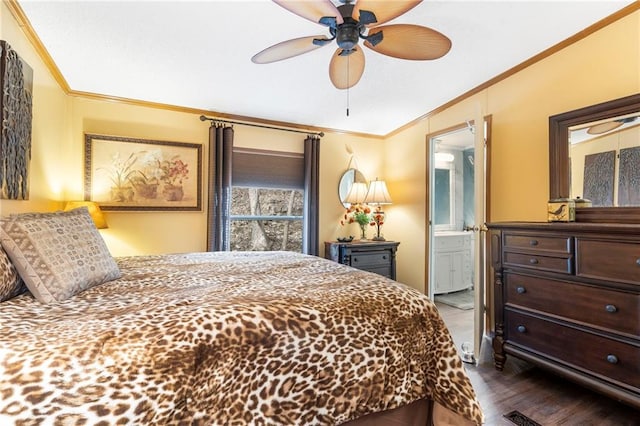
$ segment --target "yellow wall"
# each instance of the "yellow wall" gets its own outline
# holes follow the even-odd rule
[[[178,112],[117,102],[97,100],[66,95],[56,82],[46,65],[25,36],[4,3],[0,1],[0,38],[7,41],[34,70],[32,154],[30,176],[30,198],[26,201],[0,200],[0,215],[32,211],[50,211],[62,208],[65,200],[83,199],[84,133],[94,133],[148,139],[196,143],[203,144],[203,177],[207,174],[207,156],[208,124],[199,120],[199,114]],[[206,249],[206,209],[199,212],[105,212],[109,227],[101,232],[114,256],[176,252],[200,251]],[[330,240],[356,231],[338,227],[343,210],[337,196],[338,182],[351,157],[344,146],[349,145],[356,155],[361,169],[370,180],[379,175],[383,179],[382,139],[359,137],[330,132],[322,138],[320,154],[320,241]],[[255,147],[273,150],[302,150],[303,134],[236,125],[234,142],[236,146]],[[207,206],[207,192],[203,185],[203,206]]]
[[[383,231],[386,238],[401,242],[398,254],[398,279],[420,290],[425,288],[426,152],[426,135],[483,115],[492,114],[491,220],[545,220],[545,207],[548,196],[548,116],[640,91],[640,12],[635,12],[575,44],[487,89],[384,140],[329,132],[321,141],[320,190],[320,241],[331,240],[340,235],[356,234],[357,230],[342,230],[338,224],[343,211],[337,197],[338,182],[351,157],[344,145],[349,144],[356,155],[360,168],[369,180],[378,177],[387,181],[394,204],[385,209],[388,215]],[[83,132],[206,144],[207,124],[199,121],[199,115],[70,96],[60,89],[4,4],[0,2],[0,38],[6,40],[34,69],[34,106],[33,139],[30,181],[32,195],[28,201],[1,200],[0,213],[53,210],[62,207],[62,200],[82,197],[83,155]],[[113,255],[195,251],[204,250],[206,238],[206,212],[107,212],[110,229],[102,231]],[[237,145],[262,147],[269,149],[297,144],[305,135],[236,125],[235,140]],[[206,189],[202,203],[206,206]]]
[[[29,201],[0,200],[0,215],[17,212],[52,210],[60,207],[59,200],[63,199],[66,184],[64,172],[68,167],[65,153],[70,149],[69,130],[67,126],[70,102],[68,98],[51,75],[30,42],[26,39],[4,3],[0,1],[0,39],[5,40],[33,70],[33,98],[32,155],[29,174],[30,182]]]
[[[70,180],[78,183],[74,186],[72,198],[82,198],[83,144],[83,133],[93,133],[159,140],[198,143],[203,145],[203,176],[206,183],[208,148],[208,123],[199,121],[199,114],[184,113],[104,101],[74,98],[72,102],[72,147],[73,165],[70,169],[75,176]],[[206,207],[200,212],[106,212],[109,228],[101,232],[114,256],[174,252],[202,251],[206,249]],[[371,144],[383,145],[383,141],[364,138],[347,137],[337,134],[327,134],[321,140],[320,197],[320,241],[329,240],[341,235],[336,227],[343,209],[337,199],[337,188],[340,175],[347,166],[350,157],[344,147],[345,140],[358,152],[363,152],[363,157],[372,174],[383,167],[377,154],[372,159],[364,156]],[[302,152],[305,134],[263,129],[235,124],[234,129],[234,146]],[[207,191],[203,184],[203,206],[207,206]]]
[[[398,280],[424,290],[426,279],[425,221],[426,209],[426,136],[477,117],[479,113],[492,116],[490,221],[545,221],[549,187],[548,164],[548,118],[552,115],[640,92],[640,12],[636,12],[461,102],[410,127],[386,140],[386,160],[385,167],[390,190],[395,202],[389,209],[386,231],[401,243],[398,259]]]

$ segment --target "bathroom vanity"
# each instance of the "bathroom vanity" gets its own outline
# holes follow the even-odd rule
[[[472,287],[472,239],[473,233],[461,231],[437,231],[434,236],[434,263],[435,267],[434,276],[434,294],[448,293],[463,290]]]

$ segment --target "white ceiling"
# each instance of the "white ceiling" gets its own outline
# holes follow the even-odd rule
[[[363,133],[385,135],[541,52],[633,2],[629,0],[553,1],[426,1],[390,23],[411,23],[431,27],[452,39],[452,49],[445,57],[434,61],[407,61],[384,56],[365,48],[366,66],[362,80],[348,92],[335,89],[328,78],[329,61],[336,46],[331,45],[297,57],[271,64],[257,65],[249,60],[255,53],[280,41],[311,35],[329,35],[325,27],[306,20],[267,0],[241,1],[118,1],[68,0],[62,1],[18,0],[32,26],[72,90],[167,104],[227,114]],[[348,100],[350,115],[345,115]]]

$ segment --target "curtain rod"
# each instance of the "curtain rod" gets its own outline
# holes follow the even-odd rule
[[[234,124],[243,125],[262,128],[278,130],[300,133],[315,135],[321,137],[325,136],[323,132],[313,132],[301,130],[285,128],[286,127],[279,127],[263,125],[235,121],[212,118],[201,115],[200,118],[201,121],[205,121],[208,120],[212,122],[212,124],[216,122],[220,122]]]

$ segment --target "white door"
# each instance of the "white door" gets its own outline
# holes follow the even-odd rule
[[[480,284],[475,286],[474,329],[474,352],[475,360],[479,359],[485,329],[486,307],[485,297],[486,291],[486,273],[485,269],[486,255],[486,205],[487,195],[486,180],[488,143],[491,120],[482,119],[480,127],[476,125],[474,159],[475,209],[475,222],[473,229],[475,234],[474,243],[474,282]]]
[[[447,273],[438,270],[435,252],[435,235],[439,232],[474,232],[474,238],[470,238],[472,246],[472,265],[460,266],[457,270],[463,270],[467,266],[473,270],[474,306],[474,319],[472,323],[474,340],[473,345],[475,359],[478,359],[484,334],[485,322],[485,252],[486,188],[486,164],[487,136],[490,129],[490,118],[484,120],[481,118],[428,136],[429,143],[428,198],[429,225],[428,234],[428,260],[429,297],[433,300],[435,293],[440,292],[435,283]],[[466,174],[473,174],[473,190],[472,199],[462,200],[459,195],[451,195],[455,200],[450,199],[449,211],[451,215],[450,220],[437,207],[438,203],[446,204],[437,190],[436,169],[442,170],[446,167],[453,168],[452,174],[457,180],[462,173],[466,161]],[[436,152],[443,153],[453,153],[454,165],[445,166],[436,159]],[[451,279],[461,279],[460,275],[452,271]],[[484,123],[475,127],[474,122]],[[459,190],[452,189],[451,194]]]

